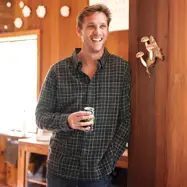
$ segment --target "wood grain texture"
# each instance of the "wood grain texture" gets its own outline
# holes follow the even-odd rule
[[[132,133],[130,145],[129,160],[129,186],[134,187],[141,186],[150,187],[154,187],[155,177],[155,158],[156,152],[155,148],[156,144],[155,139],[155,107],[155,77],[154,75],[149,79],[145,71],[145,68],[141,65],[140,61],[136,59],[136,54],[138,51],[142,51],[146,54],[145,46],[140,42],[141,37],[152,34],[155,36],[155,27],[151,20],[156,20],[156,14],[154,9],[156,1],[152,1],[146,0],[140,2],[139,0],[130,1],[130,12],[129,47],[129,61],[131,65],[132,83],[132,93],[131,97],[132,107]]]
[[[9,187],[9,186],[2,184],[0,184],[0,187]]]
[[[5,1],[7,0],[0,0],[0,33],[5,32],[6,32],[8,31],[4,29],[4,25],[7,25],[9,29],[9,31],[11,30],[12,32],[13,28],[13,9],[12,7],[8,8],[6,5],[7,2],[13,3],[13,0]]]
[[[166,186],[167,180],[167,164],[166,166],[167,158],[167,146],[166,144],[167,140],[166,135],[167,131],[166,129],[166,125],[170,125],[166,123],[167,114],[167,110],[166,103],[167,105],[168,84],[168,79],[167,75],[168,69],[167,71],[168,65],[168,60],[167,55],[169,46],[168,42],[169,30],[168,26],[169,14],[169,0],[160,0],[158,1],[157,2],[157,9],[156,32],[156,38],[157,36],[159,46],[162,48],[162,51],[165,56],[165,60],[163,61],[158,60],[158,61],[155,67],[155,122],[156,144],[155,177],[155,186],[158,187]]]
[[[168,178],[167,185],[172,187],[177,186],[187,186],[187,179],[186,175],[187,171],[187,136],[186,137],[187,129],[187,92],[187,78],[186,74],[187,68],[187,51],[186,53],[187,45],[187,6],[186,2],[181,0],[177,2],[171,0],[169,4],[170,13],[169,22],[168,27],[169,25],[168,47],[168,88],[167,111],[167,124],[168,124],[166,129],[167,133],[167,154],[169,155],[167,161],[168,174]]]
[[[129,186],[134,187],[140,186],[149,187],[183,187],[187,186],[186,170],[187,160],[187,151],[186,147],[187,139],[186,133],[187,129],[186,125],[187,121],[187,101],[186,97],[187,91],[187,80],[186,76],[187,64],[186,44],[187,38],[187,5],[185,1],[153,0],[131,0],[130,5],[129,56],[129,61],[131,65],[132,73],[132,134],[130,143],[129,158],[129,167],[128,180]],[[140,61],[135,58],[136,53],[141,50],[147,53],[144,46],[140,41],[141,37],[146,35],[153,35],[161,48],[165,57],[164,61],[158,60],[150,78],[145,74],[145,68],[141,65]]]

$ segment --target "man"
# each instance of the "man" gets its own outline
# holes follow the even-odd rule
[[[82,41],[82,48],[74,51],[73,55],[57,63],[51,67],[42,88],[36,111],[36,121],[39,128],[53,131],[53,135],[50,142],[48,161],[48,172],[47,177],[48,187],[105,187],[110,183],[109,176],[113,170],[117,161],[125,150],[125,145],[128,140],[130,129],[130,71],[128,63],[119,57],[109,53],[105,46],[109,31],[109,24],[111,20],[111,14],[108,8],[102,4],[98,4],[84,8],[77,18],[77,32]],[[94,114],[88,111],[84,111],[84,107],[94,107]],[[93,122],[94,117],[93,131],[89,129]]]

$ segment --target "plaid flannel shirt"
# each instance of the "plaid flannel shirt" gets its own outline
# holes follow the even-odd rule
[[[42,87],[38,103],[36,109],[36,123],[39,128],[54,131],[50,141],[48,160],[48,168],[53,174],[67,179],[84,180],[97,180],[111,173],[114,168],[117,161],[125,150],[125,146],[130,133],[130,71],[129,64],[121,58],[109,53],[106,48],[101,59],[98,60],[98,69],[91,81],[88,76],[81,71],[82,63],[78,61],[77,54],[81,49],[75,49],[72,56],[60,61],[52,66],[49,71]],[[95,119],[94,130],[90,132],[70,129],[67,124],[67,116],[71,113],[83,110],[87,106],[95,108]]]

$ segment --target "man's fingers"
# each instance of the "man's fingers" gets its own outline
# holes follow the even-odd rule
[[[88,127],[80,127],[79,130],[85,131],[89,131],[90,130],[90,126],[86,126]]]
[[[93,125],[93,122],[91,121],[87,121],[89,122],[82,122],[78,123],[80,124],[80,127],[84,127],[88,126]]]
[[[70,114],[68,120],[69,126],[73,129],[81,130],[86,131],[90,129],[90,125],[94,124],[93,123],[93,120],[91,120],[95,117],[94,116],[91,112],[87,111],[81,111],[77,112]]]
[[[92,114],[91,112],[87,111],[80,111],[75,113],[77,117],[86,116],[88,116]]]
[[[86,120],[90,120],[90,119],[94,118],[93,114],[89,114],[91,115],[84,116],[86,115],[77,117],[79,118],[78,121]]]

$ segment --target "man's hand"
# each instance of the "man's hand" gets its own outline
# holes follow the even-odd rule
[[[80,112],[75,112],[69,115],[68,118],[68,124],[70,128],[75,129],[81,130],[84,131],[89,131],[90,129],[90,125],[94,124],[93,123],[93,120],[90,119],[94,118],[93,114],[91,112],[83,111],[78,111]]]

